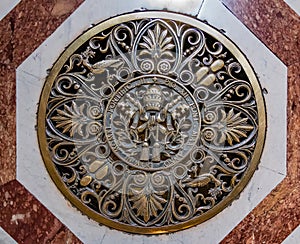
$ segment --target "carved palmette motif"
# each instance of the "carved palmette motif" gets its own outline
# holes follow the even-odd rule
[[[61,180],[62,184],[78,202],[94,212],[90,216],[96,219],[108,219],[111,226],[128,231],[143,232],[129,227],[153,230],[157,234],[159,229],[176,230],[178,225],[188,223],[204,215],[229,197],[242,180],[252,162],[255,152],[259,127],[258,103],[251,83],[244,68],[230,50],[206,31],[178,20],[171,20],[167,18],[144,18],[140,17],[117,24],[96,33],[79,46],[66,60],[53,80],[46,102],[45,117],[45,127],[47,154]]]

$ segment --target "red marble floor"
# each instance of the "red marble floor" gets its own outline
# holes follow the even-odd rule
[[[26,0],[19,3],[0,23],[0,87],[0,207],[0,226],[19,243],[81,243],[78,239],[15,179],[16,169],[16,109],[15,96],[16,92],[15,75],[15,69],[55,30],[84,0]],[[282,0],[222,0],[227,8],[231,11],[270,49],[288,66],[288,137],[287,154],[288,175],[281,184],[276,187],[221,243],[281,243],[300,223],[300,189],[298,185],[300,178],[300,152],[299,148],[300,136],[300,68],[300,17]]]

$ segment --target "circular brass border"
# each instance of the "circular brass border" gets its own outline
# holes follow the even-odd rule
[[[204,23],[197,19],[177,13],[158,11],[145,11],[126,14],[109,19],[102,22],[90,29],[75,40],[63,53],[55,63],[44,85],[41,95],[38,108],[37,135],[41,154],[48,172],[58,188],[67,199],[75,206],[89,217],[100,223],[119,230],[129,232],[140,234],[161,234],[183,230],[201,223],[211,218],[220,212],[234,200],[242,191],[249,181],[257,167],[263,150],[266,132],[266,116],[265,105],[260,85],[254,72],[251,66],[246,58],[236,45],[230,40],[214,28]],[[229,195],[212,209],[206,212],[200,216],[188,222],[175,225],[153,228],[154,227],[147,228],[131,226],[118,223],[100,216],[95,212],[86,206],[70,192],[61,179],[56,170],[54,165],[51,160],[47,145],[46,134],[45,135],[46,126],[45,122],[46,114],[46,109],[47,103],[43,98],[48,97],[53,83],[56,77],[64,64],[73,53],[85,42],[98,33],[112,26],[126,21],[142,19],[143,18],[165,18],[190,24],[192,26],[196,26],[200,29],[206,32],[220,42],[232,53],[242,66],[250,81],[253,89],[257,104],[258,116],[258,124],[257,141],[251,164],[245,173],[242,180],[232,191]]]

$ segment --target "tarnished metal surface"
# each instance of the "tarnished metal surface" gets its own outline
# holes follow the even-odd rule
[[[103,224],[125,231],[148,234],[164,233],[183,229],[202,222],[215,215],[230,203],[246,185],[257,166],[262,151],[266,129],[264,104],[259,84],[249,64],[238,48],[219,32],[194,18],[172,13],[151,11],[124,15],[103,22],[89,30],[71,44],[55,64],[45,84],[41,97],[38,114],[38,136],[42,155],[49,173],[58,187],[67,198],[84,213]]]

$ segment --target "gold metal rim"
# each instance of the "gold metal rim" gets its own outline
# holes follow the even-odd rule
[[[252,68],[247,59],[234,43],[214,28],[189,16],[174,13],[158,11],[145,11],[126,14],[106,20],[97,25],[86,32],[74,41],[62,54],[53,67],[44,85],[39,102],[37,122],[38,127],[37,131],[40,150],[46,167],[53,181],[65,197],[76,207],[88,216],[98,222],[113,228],[123,231],[141,234],[162,234],[186,229],[199,224],[211,218],[220,212],[234,200],[235,200],[247,184],[257,168],[263,150],[266,132],[266,114],[264,100],[260,85]],[[58,174],[50,158],[45,133],[46,127],[45,123],[46,107],[45,97],[49,97],[50,91],[56,76],[57,76],[63,65],[74,51],[78,49],[82,44],[98,33],[112,26],[126,21],[152,17],[155,18],[166,18],[190,24],[191,26],[195,26],[212,36],[223,44],[235,57],[243,67],[251,83],[257,103],[258,117],[258,124],[257,141],[251,164],[244,175],[242,180],[224,200],[218,204],[212,209],[206,212],[199,217],[188,222],[180,224],[155,228],[153,227],[149,228],[137,227],[118,223],[102,217],[79,201],[68,189],[64,184]]]

